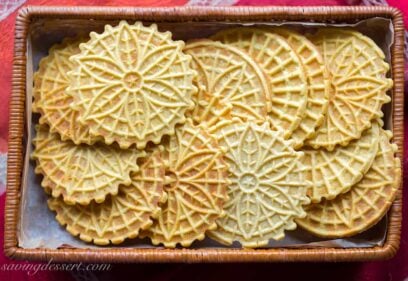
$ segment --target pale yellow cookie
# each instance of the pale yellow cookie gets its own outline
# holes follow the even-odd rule
[[[152,226],[141,236],[149,236],[154,245],[162,244],[166,247],[174,247],[178,244],[187,247],[196,240],[204,239],[206,231],[216,228],[215,220],[223,214],[223,207],[227,199],[228,172],[226,164],[223,159],[224,151],[220,149],[215,139],[205,131],[203,127],[194,126],[190,121],[183,126],[177,126],[175,135],[164,141],[164,151],[162,156],[166,166],[165,183],[165,191],[167,195],[167,202],[161,205],[162,210]]]
[[[277,240],[284,238],[286,230],[296,229],[295,218],[303,218],[306,214],[303,209],[303,205],[310,202],[306,194],[309,183],[305,180],[302,162],[303,152],[297,152],[293,149],[291,141],[283,140],[283,133],[279,131],[272,131],[268,122],[257,124],[253,122],[242,122],[236,119],[231,121],[224,121],[211,128],[211,133],[215,135],[220,145],[227,150],[225,158],[229,166],[229,178],[231,183],[228,187],[228,195],[230,199],[224,206],[226,215],[216,221],[218,228],[209,232],[209,237],[223,244],[230,245],[237,240],[243,247],[252,248],[266,246],[271,238]]]
[[[199,90],[197,95],[194,98],[196,106],[193,112],[191,113],[193,120],[199,123],[207,123],[214,124],[218,120],[223,120],[226,111],[229,111],[231,116],[239,118],[243,120],[256,119],[262,120],[266,118],[268,106],[269,91],[266,78],[257,64],[253,61],[251,57],[238,49],[230,46],[209,40],[198,40],[187,44],[183,51],[192,56],[193,60],[192,66],[198,73],[197,81]]]
[[[192,117],[195,122],[199,124],[204,124],[210,127],[221,121],[226,119],[229,120],[231,119],[233,115],[231,112],[233,107],[233,103],[226,103],[224,99],[221,96],[212,94],[206,90],[204,86],[198,86],[199,90],[196,102],[196,107],[192,113]]]
[[[310,38],[323,54],[326,67],[329,71],[331,83],[330,88],[330,99],[327,113],[323,124],[319,127],[315,136],[306,143],[315,148],[323,147],[332,151],[336,145],[346,146],[351,140],[360,138],[362,132],[370,126],[372,120],[383,116],[381,106],[391,100],[387,93],[393,85],[392,79],[385,78],[390,66],[384,61],[385,57],[381,49],[369,38],[356,31],[351,31],[331,28],[323,29]]]
[[[66,89],[69,85],[70,81],[67,75],[68,71],[72,70],[73,64],[68,58],[80,52],[79,45],[85,39],[78,39],[66,38],[61,44],[55,45],[49,50],[49,55],[40,60],[38,71],[34,74],[33,103],[32,108],[34,112],[38,112],[42,115],[39,120],[39,124],[47,124],[51,132],[60,134],[62,140],[71,140],[77,144],[84,143],[91,144],[98,140],[98,138],[90,135],[88,127],[80,124],[78,121],[78,113],[71,108],[73,98],[66,93]]]
[[[308,98],[306,74],[302,64],[301,60],[295,51],[283,37],[258,28],[232,28],[223,30],[211,37],[213,39],[241,49],[248,53],[261,67],[268,79],[268,83],[270,87],[270,110],[269,114],[271,123],[275,129],[280,129],[284,131],[284,137],[288,139],[299,125],[305,113]]]
[[[121,21],[119,25],[114,27],[107,25],[104,32],[100,34],[92,32],[89,41],[80,45],[81,53],[70,58],[74,65],[72,72],[67,73],[72,82],[67,92],[74,98],[74,108],[79,111],[79,121],[89,126],[91,135],[101,136],[108,145],[116,141],[122,148],[127,148],[135,143],[138,148],[144,148],[147,142],[151,141],[157,144],[164,135],[172,135],[176,124],[185,122],[184,112],[194,106],[190,96],[197,91],[192,82],[196,72],[190,68],[191,57],[183,53],[184,41],[172,41],[170,32],[159,32],[154,24],[148,27],[139,22],[130,25],[125,21]]]
[[[340,194],[347,192],[351,187],[359,181],[371,166],[377,153],[380,127],[376,120],[372,126],[363,133],[360,139],[355,140],[345,147],[339,146],[332,151],[328,151],[322,148],[317,150],[311,149],[304,149],[305,154],[304,163],[306,167],[306,179],[312,182],[313,184],[309,191],[312,202],[319,202],[324,198],[329,200],[333,199]]]
[[[340,195],[332,200],[310,205],[306,207],[307,217],[297,220],[298,225],[307,230],[315,235],[326,238],[336,238],[352,236],[361,232],[376,224],[386,213],[391,205],[397,193],[401,179],[401,164],[399,159],[394,156],[397,149],[397,145],[389,143],[393,133],[381,129],[380,135],[379,148],[373,163],[371,167],[360,182],[353,186],[349,192]]]
[[[294,131],[291,136],[291,138],[294,142],[294,147],[299,148],[303,145],[304,141],[314,135],[317,128],[323,122],[325,114],[327,110],[329,95],[329,81],[328,76],[323,59],[317,47],[304,36],[290,29],[278,28],[270,28],[268,31],[275,33],[286,39],[289,44],[295,51],[299,57],[304,67],[306,74],[308,90],[308,97],[305,114],[299,125]]]
[[[127,186],[121,186],[118,194],[114,196],[110,196],[101,204],[92,201],[88,206],[77,205],[68,205],[60,198],[49,198],[48,205],[50,209],[56,212],[56,218],[61,225],[66,226],[66,228],[72,235],[77,236],[82,240],[99,245],[106,245],[110,243],[117,244],[122,243],[125,239],[138,237],[139,231],[150,227],[152,223],[151,217],[157,216],[160,211],[158,204],[163,198],[164,165],[160,158],[158,152],[149,156],[141,166],[138,172],[132,173],[131,178],[131,185]]]
[[[128,185],[131,184],[130,172],[134,171],[138,171],[137,159],[144,156],[146,152],[135,149],[121,149],[117,147],[100,144],[96,144],[91,146],[83,144],[77,145],[70,141],[62,141],[57,133],[50,133],[48,127],[44,125],[37,125],[36,130],[36,135],[33,141],[35,148],[31,157],[37,161],[35,172],[44,175],[41,185],[55,197],[62,196],[64,201],[68,204],[77,204],[88,205],[93,199],[98,203],[103,202],[108,194],[116,195],[120,184]]]

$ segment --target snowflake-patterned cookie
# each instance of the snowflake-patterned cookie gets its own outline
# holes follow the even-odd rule
[[[278,35],[259,28],[232,28],[223,30],[211,37],[213,40],[217,40],[245,51],[259,64],[268,79],[270,91],[270,97],[268,97],[270,122],[275,129],[279,129],[284,131],[284,137],[289,138],[293,132],[299,125],[305,113],[308,98],[307,89],[307,82],[305,72],[301,61],[295,51],[284,38]]]
[[[321,30],[309,39],[320,49],[330,76],[330,99],[326,116],[323,124],[319,127],[315,136],[306,143],[315,148],[323,147],[332,151],[336,145],[346,146],[351,140],[360,138],[362,132],[370,126],[372,120],[383,116],[381,109],[382,105],[392,100],[386,93],[393,85],[392,79],[385,78],[390,66],[384,60],[384,52],[369,38],[356,31],[330,29]]]
[[[67,93],[74,97],[74,108],[80,112],[79,121],[89,126],[92,135],[101,136],[108,145],[116,141],[122,148],[127,148],[134,143],[139,148],[144,148],[147,142],[159,143],[163,135],[173,135],[175,124],[185,122],[184,112],[194,106],[191,97],[196,90],[192,83],[196,73],[190,67],[191,57],[183,53],[184,41],[172,41],[170,32],[159,32],[154,24],[149,27],[144,27],[140,21],[131,26],[125,21],[121,21],[117,27],[106,26],[102,34],[91,33],[89,41],[80,45],[81,53],[71,57],[74,68],[68,75],[72,81]]]
[[[66,90],[71,83],[66,73],[72,69],[73,63],[68,59],[72,56],[80,52],[79,45],[84,40],[68,38],[58,45],[54,45],[49,51],[49,55],[41,60],[39,64],[39,70],[34,74],[33,103],[32,108],[34,112],[38,112],[42,115],[39,120],[39,124],[47,124],[51,132],[55,132],[60,135],[62,140],[71,140],[76,144],[84,143],[91,144],[98,140],[98,138],[90,135],[88,127],[80,124],[78,121],[78,112],[74,111],[71,107],[73,100],[71,96],[67,95]]]
[[[164,144],[164,150],[162,156],[166,166],[165,185],[164,189],[167,195],[167,202],[161,205],[161,212],[152,226],[142,235],[151,237],[153,245],[162,244],[167,247],[174,247],[179,244],[187,248],[193,241],[204,239],[206,231],[216,227],[215,220],[223,214],[223,206],[227,199],[228,172],[226,164],[223,159],[224,151],[220,149],[215,139],[206,132],[202,127],[195,126],[189,121],[183,126],[177,127],[175,135],[170,137]]]
[[[159,156],[158,151],[149,156],[141,166],[139,171],[131,174],[131,184],[128,186],[120,186],[119,193],[114,196],[110,196],[101,204],[93,202],[86,206],[77,204],[73,205],[68,205],[60,198],[49,198],[48,205],[50,209],[56,212],[56,218],[61,225],[66,226],[66,229],[73,235],[87,242],[92,242],[98,245],[106,245],[110,243],[117,244],[121,243],[127,238],[134,238],[138,235],[140,230],[150,227],[152,223],[151,217],[157,216],[160,211],[159,203],[163,198],[164,165]]]
[[[133,171],[138,171],[137,159],[145,155],[144,151],[140,151],[136,149],[121,149],[117,147],[102,144],[88,145],[84,144],[80,145],[76,145],[70,141],[62,141],[58,134],[49,132],[48,126],[42,125],[36,125],[36,135],[33,141],[35,148],[31,157],[37,161],[35,172],[44,176],[41,185],[55,197],[62,196],[64,201],[68,204],[77,204],[88,205],[93,199],[98,203],[103,202],[108,194],[116,195],[118,191],[119,184],[129,185],[131,182],[130,173]]]
[[[291,141],[284,140],[281,131],[272,131],[268,122],[258,125],[253,122],[243,122],[235,120],[221,122],[211,128],[211,132],[216,136],[220,145],[227,150],[225,158],[229,166],[229,179],[231,183],[228,187],[228,195],[230,199],[226,204],[224,208],[226,215],[216,221],[218,228],[209,232],[209,236],[215,240],[230,246],[235,241],[240,242],[242,246],[250,248],[266,246],[270,239],[280,240],[285,236],[285,230],[292,230],[296,228],[294,218],[303,218],[306,214],[303,209],[303,205],[311,202],[306,195],[308,183],[304,178],[303,167],[301,163],[303,152],[296,152],[292,147]]]
[[[269,91],[267,81],[259,66],[248,55],[236,48],[221,43],[203,39],[194,41],[186,45],[184,51],[192,56],[192,66],[198,73],[197,82],[199,86],[199,91],[194,97],[196,106],[191,114],[194,121],[201,123],[214,124],[218,121],[226,118],[225,114],[227,110],[231,116],[246,120],[254,119],[259,120],[266,120],[268,105],[266,101],[269,97]]]
[[[380,129],[380,138],[378,151],[371,167],[360,182],[353,186],[349,192],[340,195],[332,200],[325,200],[320,203],[310,205],[306,207],[307,216],[296,221],[301,227],[318,236],[328,238],[335,238],[352,236],[361,232],[376,224],[385,214],[391,205],[396,195],[400,185],[401,175],[401,167],[400,160],[394,156],[397,149],[397,145],[389,143],[392,136],[391,132]]]

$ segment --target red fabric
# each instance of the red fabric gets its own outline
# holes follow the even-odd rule
[[[109,273],[95,273],[99,280],[125,280],[131,278],[137,280],[208,280],[253,280],[267,278],[269,275],[272,279],[297,280],[307,279],[320,280],[372,280],[376,281],[389,280],[407,280],[408,274],[408,240],[406,236],[408,232],[408,217],[404,216],[401,244],[401,248],[396,256],[392,260],[381,262],[324,264],[319,263],[309,264],[257,264],[239,265],[233,264],[217,265],[115,265]],[[0,22],[0,108],[0,153],[7,151],[8,114],[8,102],[11,90],[11,73],[14,24],[16,13],[15,11],[4,20]],[[118,6],[122,5],[133,6],[163,6],[182,5],[186,4],[186,0],[55,0],[28,0],[24,5],[101,5]],[[55,280],[64,281],[73,280],[72,274],[65,272],[40,272],[32,276],[20,271],[5,271],[0,269],[0,280],[41,280],[46,281]],[[357,0],[309,0],[305,1],[299,0],[240,0],[236,5],[343,5],[360,2]],[[400,8],[408,17],[408,1],[388,0],[389,4]],[[0,252],[0,266],[17,262],[9,260]],[[405,193],[403,213],[408,214],[408,197]],[[4,213],[4,194],[0,198],[0,213]],[[0,233],[4,231],[3,220],[0,216]],[[408,189],[408,182],[404,175],[404,190]],[[405,152],[408,153],[408,146],[407,141],[404,145]],[[3,236],[0,234],[0,245],[3,245]],[[408,123],[405,123],[405,131],[408,132]],[[404,163],[408,158],[405,154]]]
[[[346,5],[348,4],[347,0],[309,0],[305,1],[297,0],[277,0],[279,1],[273,0],[241,0],[239,1],[238,1],[237,5],[248,6],[265,6],[269,5],[284,6],[327,6]]]
[[[404,19],[405,27],[407,30],[408,26],[408,1],[402,0],[387,0],[387,3],[391,6],[399,8],[404,14]]]

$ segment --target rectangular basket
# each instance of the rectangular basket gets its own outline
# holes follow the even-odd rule
[[[41,260],[45,261],[51,259],[63,262],[185,262],[193,263],[204,262],[275,262],[312,261],[354,261],[387,259],[393,256],[399,248],[401,226],[402,188],[400,188],[396,199],[389,212],[388,229],[386,240],[383,246],[368,248],[304,248],[298,249],[288,248],[252,249],[181,249],[111,248],[89,249],[70,248],[52,249],[43,248],[33,249],[25,249],[18,246],[18,227],[22,182],[21,178],[24,162],[24,136],[25,120],[27,52],[27,37],[32,20],[41,18],[66,19],[118,20],[123,19],[155,22],[222,21],[298,21],[321,22],[353,22],[374,17],[383,17],[392,20],[394,31],[394,43],[391,50],[391,67],[394,84],[392,92],[392,110],[394,141],[400,147],[396,155],[402,160],[403,152],[403,97],[404,62],[403,58],[404,42],[404,29],[401,12],[395,8],[383,7],[220,7],[213,8],[195,7],[149,8],[117,7],[39,7],[29,6],[20,9],[16,21],[12,89],[10,104],[9,137],[5,221],[4,248],[6,256],[17,259]]]

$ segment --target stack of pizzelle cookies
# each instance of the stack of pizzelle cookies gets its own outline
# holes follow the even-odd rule
[[[205,129],[186,119],[185,112],[194,108],[192,96],[198,91],[192,80],[198,75],[191,67],[191,57],[183,52],[184,42],[172,40],[170,32],[159,32],[155,24],[147,28],[140,23],[131,25],[124,21],[115,27],[107,26],[102,34],[91,33],[90,38],[68,39],[50,49],[48,56],[41,60],[39,68],[34,77],[34,93],[33,110],[41,115],[33,142],[35,147],[32,157],[36,162],[36,172],[43,175],[42,186],[51,196],[48,202],[49,208],[57,213],[56,218],[73,235],[85,241],[99,245],[118,244],[129,238],[148,235],[154,243],[172,247],[178,243],[188,247],[195,239],[203,239],[205,231],[215,228],[215,221],[222,213],[223,206],[227,199],[227,166],[223,157],[225,152]]]
[[[167,247],[188,246],[207,237],[226,245],[238,242],[245,248],[266,247],[271,239],[279,240],[298,225],[320,237],[346,237],[366,230],[382,218],[396,196],[400,178],[400,162],[394,155],[397,148],[390,141],[393,134],[382,129],[382,105],[390,101],[387,93],[393,82],[386,77],[388,66],[381,51],[371,39],[353,30],[323,29],[309,36],[290,29],[242,27],[222,30],[210,37],[186,42],[173,40],[170,32],[159,32],[156,25],[146,26],[139,22],[132,24],[122,21],[116,26],[107,25],[102,33],[91,33],[88,38],[67,39],[51,48],[48,56],[42,59],[34,78],[33,111],[40,114],[35,136],[32,157],[36,162],[36,172],[44,176],[41,184],[49,195],[48,207],[56,213],[57,220],[73,235],[98,245],[117,244],[129,238],[149,237],[153,244]]]

